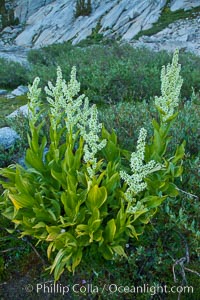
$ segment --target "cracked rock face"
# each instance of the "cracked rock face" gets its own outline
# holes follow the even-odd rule
[[[172,0],[170,6],[171,11],[174,11],[182,9],[187,10],[191,9],[192,8],[198,7],[200,5],[200,1],[198,0]]]
[[[158,20],[162,11],[166,5],[173,11],[181,9],[187,10],[195,7],[200,6],[200,0],[172,0],[169,2],[165,0],[91,0],[92,6],[92,13],[88,16],[80,16],[75,19],[75,14],[76,0],[15,0],[13,5],[15,17],[20,19],[20,24],[14,27],[12,26],[6,28],[1,32],[0,47],[0,56],[13,59],[25,63],[25,59],[27,49],[34,48],[38,48],[55,43],[61,43],[67,41],[71,41],[74,45],[85,39],[92,34],[93,30],[96,30],[105,37],[125,41],[137,45],[147,45],[154,50],[176,48],[178,46],[193,52],[199,53],[199,38],[197,30],[199,30],[199,20],[195,20],[193,25],[189,19],[184,23],[173,23],[171,32],[169,27],[153,36],[149,37],[144,36],[135,43],[134,38],[141,30],[145,30],[151,28]]]
[[[16,7],[16,15],[23,20],[27,14],[26,26],[23,32],[15,39],[16,45],[22,46],[39,47],[49,44],[72,40],[74,45],[87,37],[87,36],[91,35],[92,31],[100,21],[101,28],[100,33],[107,37],[116,37],[120,36],[122,40],[130,41],[140,30],[150,28],[153,22],[157,21],[160,15],[162,9],[166,3],[166,0],[153,1],[151,0],[138,0],[134,1],[130,0],[112,0],[92,1],[92,13],[88,16],[81,16],[77,18],[74,17],[75,7],[75,0],[58,0],[56,1],[48,1],[48,3],[44,4],[45,1],[41,1],[41,6],[37,9],[35,8],[39,1],[34,1],[34,7],[30,6],[31,14],[27,9],[26,14],[23,11],[23,5]]]
[[[20,23],[22,23],[26,22],[28,18],[40,9],[40,8],[45,6],[54,1],[52,0],[33,0],[35,1],[29,0],[15,0],[15,17],[20,19]]]
[[[154,35],[150,36],[142,36],[139,40],[134,42],[133,45],[138,47],[145,46],[155,51],[165,50],[169,51],[173,51],[177,48],[187,50],[196,54],[200,56],[200,16],[195,19],[189,20],[181,20],[173,23],[163,30]]]

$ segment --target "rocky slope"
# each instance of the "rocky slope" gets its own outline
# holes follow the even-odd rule
[[[180,20],[175,22],[171,24],[166,28],[155,34],[151,36],[144,36],[140,37],[138,41],[132,41],[132,45],[135,47],[147,46],[149,48],[155,51],[165,50],[170,51],[174,51],[175,48],[177,48],[194,53],[200,56],[200,15],[197,18],[189,20]]]
[[[0,48],[1,56],[15,58],[23,61],[26,54],[26,49],[37,48],[54,43],[60,43],[66,41],[70,41],[74,44],[78,43],[89,36],[95,31],[107,38],[111,38],[129,42],[136,46],[147,46],[155,50],[165,49],[172,50],[177,47],[182,48],[196,53],[200,55],[200,13],[197,13],[192,19],[180,20],[173,23],[163,30],[152,36],[148,37],[142,37],[136,42],[134,38],[140,32],[151,28],[155,23],[159,21],[160,16],[166,9],[174,12],[181,9],[190,10],[196,7],[200,7],[200,0],[134,0],[91,0],[92,8],[91,13],[87,16],[83,16],[75,17],[76,7],[76,0],[33,0],[14,0],[12,1],[5,1],[7,4],[7,10],[9,10],[9,3],[14,12],[15,19],[19,21],[18,25],[7,27],[3,29],[1,33]],[[22,56],[17,56],[17,51]],[[10,56],[15,51],[14,56]]]

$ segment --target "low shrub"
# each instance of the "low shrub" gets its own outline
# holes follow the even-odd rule
[[[76,18],[80,16],[86,16],[90,15],[91,11],[92,11],[91,0],[77,0],[76,3],[76,7],[75,16]]]
[[[29,51],[29,60],[31,64],[31,69],[29,75],[29,80],[31,83],[38,74],[41,79],[41,83],[43,88],[48,80],[55,81],[56,67],[61,64],[63,69],[63,74],[68,81],[69,79],[69,74],[73,65],[76,65],[78,72],[77,76],[81,84],[81,92],[85,94],[94,103],[103,104],[112,102],[127,101],[134,99],[139,101],[148,100],[152,97],[159,94],[160,90],[160,70],[162,66],[167,64],[171,56],[164,51],[156,53],[146,49],[135,49],[128,45],[120,45],[114,42],[109,45],[93,45],[86,47],[72,46],[68,43],[55,45],[36,50]],[[193,55],[180,53],[180,63],[183,64],[182,73],[184,80],[182,88],[182,98],[188,99],[192,92],[191,86],[196,91],[200,90],[200,84],[198,78],[198,74],[200,66],[200,58]]]
[[[20,85],[26,85],[28,81],[28,70],[23,66],[19,63],[11,61],[5,60],[7,59],[0,58],[0,87],[10,89],[15,88]]]

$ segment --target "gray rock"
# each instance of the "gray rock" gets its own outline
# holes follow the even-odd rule
[[[28,65],[27,60],[27,56],[29,49],[25,47],[21,47],[14,45],[7,45],[3,44],[1,45],[0,46],[0,57],[1,57],[9,61],[12,61],[17,62],[21,64],[26,66]]]
[[[22,23],[26,22],[27,19],[42,7],[56,0],[33,0],[35,1],[27,0],[18,0],[17,2],[16,0],[15,17],[15,18],[19,18],[20,22]]]
[[[0,96],[6,95],[8,93],[7,90],[1,89],[0,90]]]
[[[22,114],[26,117],[28,117],[28,111],[29,113],[28,106],[27,104],[22,106],[21,107],[13,112],[7,116],[7,118],[11,118],[15,117],[19,114]]]
[[[11,26],[4,28],[1,32],[1,41],[3,41],[3,44],[7,46],[10,45],[12,45],[13,41],[17,36],[18,35],[20,34],[23,29],[24,28],[20,25],[16,26]]]
[[[4,149],[8,149],[14,145],[17,139],[19,139],[19,135],[17,134],[15,130],[14,130],[9,127],[2,127],[4,128],[0,128],[0,146],[4,148]]]
[[[199,37],[192,32],[189,38],[185,32],[185,28],[170,33],[174,39],[164,36],[164,32],[161,33],[159,41],[159,35],[153,37],[156,44],[152,42],[151,38],[145,41],[141,39],[136,42],[133,41],[135,36],[142,30],[148,29],[152,27],[153,23],[157,22],[164,7],[168,5],[172,11],[179,9],[190,9],[194,7],[200,6],[200,0],[172,0],[169,2],[165,0],[91,0],[92,6],[92,13],[88,16],[81,16],[75,18],[75,10],[76,2],[73,0],[37,0],[33,1],[29,0],[15,0],[14,11],[15,9],[15,17],[18,17],[21,23],[19,26],[5,28],[1,33],[0,48],[0,56],[5,58],[14,60],[27,64],[27,51],[32,48],[38,48],[55,43],[61,43],[67,41],[71,41],[73,45],[90,36],[93,30],[100,24],[100,28],[98,32],[107,38],[116,38],[123,41],[131,43],[136,46],[146,43],[153,49],[172,48],[171,41],[174,40],[174,45],[178,43],[180,47],[199,53],[198,42]],[[186,25],[186,31],[190,22],[188,18]],[[176,29],[172,23],[167,29],[171,28]]]
[[[20,86],[19,86],[14,90],[10,93],[14,96],[18,96],[25,95],[28,91],[28,87],[22,85]]]
[[[25,156],[21,156],[23,157],[20,157],[17,161],[18,164],[22,166],[22,167],[26,169],[27,167],[25,163]]]
[[[37,48],[54,43],[58,43],[71,40],[74,45],[91,35],[92,31],[97,25],[99,21],[101,25],[100,33],[107,37],[116,36],[122,36],[122,40],[130,41],[141,29],[150,28],[154,22],[158,20],[162,9],[166,3],[166,0],[155,1],[149,0],[138,0],[134,1],[130,0],[122,0],[124,1],[112,0],[92,1],[93,11],[89,16],[81,16],[77,18],[74,18],[75,3],[74,0],[61,0],[51,2],[47,5],[42,6],[27,17],[25,29],[19,34],[15,40],[16,45],[33,47]],[[107,29],[112,28],[112,33]]]
[[[6,98],[9,99],[14,99],[16,97],[14,96],[15,95],[10,94],[6,95]]]
[[[192,8],[200,6],[200,1],[198,0],[172,0],[170,6],[171,11],[174,11],[182,9],[187,10],[192,9]]]
[[[142,47],[146,46],[152,50],[157,51],[164,50],[169,51],[173,51],[177,48],[186,50],[200,56],[200,16],[195,19],[187,20],[182,20],[175,22],[163,30],[154,35],[149,37],[147,36],[143,36],[137,41],[133,42],[133,47]]]

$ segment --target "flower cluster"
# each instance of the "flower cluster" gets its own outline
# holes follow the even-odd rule
[[[168,64],[167,67],[163,66],[161,72],[161,96],[155,98],[155,104],[157,108],[163,117],[162,118],[164,122],[168,120],[174,113],[174,109],[178,106],[180,92],[183,81],[180,75],[179,75],[181,68],[180,64],[178,64],[178,50],[176,50],[172,60],[172,64]]]
[[[161,169],[162,165],[157,163],[153,160],[150,161],[146,164],[144,164],[145,144],[145,143],[147,132],[144,128],[141,128],[138,139],[137,144],[136,152],[133,152],[131,155],[130,163],[132,174],[132,175],[127,174],[125,171],[120,171],[120,175],[123,180],[127,183],[128,187],[128,188],[125,194],[126,198],[130,201],[132,201],[133,197],[133,195],[135,195],[144,190],[147,186],[147,185],[143,180],[147,175],[151,173]]]
[[[71,73],[70,81],[68,84],[63,80],[61,68],[59,66],[57,69],[57,78],[55,87],[51,82],[48,82],[48,87],[45,87],[45,91],[48,96],[46,100],[50,103],[51,119],[51,124],[54,130],[59,126],[62,116],[64,116],[67,130],[70,131],[76,125],[80,118],[81,112],[80,108],[84,99],[85,95],[82,95],[77,98],[75,102],[73,98],[79,93],[80,89],[80,84],[76,78],[76,69],[77,68],[73,67]]]
[[[76,68],[74,67],[72,68],[70,81],[67,85],[62,76],[62,72],[59,66],[57,72],[57,79],[56,84],[54,87],[50,81],[45,89],[48,96],[47,99],[50,104],[51,116],[51,124],[54,130],[59,126],[62,116],[65,120],[66,127],[68,132],[72,132],[78,129],[80,130],[80,134],[84,140],[84,160],[88,165],[88,172],[91,178],[93,176],[96,168],[97,160],[95,156],[97,152],[103,148],[106,144],[106,140],[99,142],[99,137],[98,135],[103,125],[98,122],[97,109],[95,105],[90,108],[88,98],[84,94],[79,96],[74,101],[74,97],[77,96],[80,91],[80,84],[76,78]]]
[[[37,121],[39,116],[39,113],[37,113],[38,109],[40,105],[39,98],[41,92],[41,88],[38,88],[39,82],[40,82],[40,78],[38,77],[36,77],[31,87],[30,85],[29,88],[28,97],[29,101],[28,105],[29,113],[29,120],[30,124],[34,125]]]
[[[129,207],[128,205],[127,212],[128,213],[134,214],[137,213],[139,211],[148,211],[147,207],[146,209],[145,206],[139,201],[137,201],[136,205],[134,202],[134,206],[130,205]]]
[[[93,105],[93,106],[89,108],[88,101],[88,99],[85,103],[82,115],[82,118],[78,125],[79,129],[80,127],[80,132],[85,142],[84,147],[84,161],[88,164],[88,168],[87,169],[90,177],[92,178],[94,175],[97,164],[96,153],[100,150],[105,147],[106,143],[105,139],[100,142],[99,139],[99,133],[102,127],[102,124],[98,122],[98,114],[97,110],[96,105]]]

